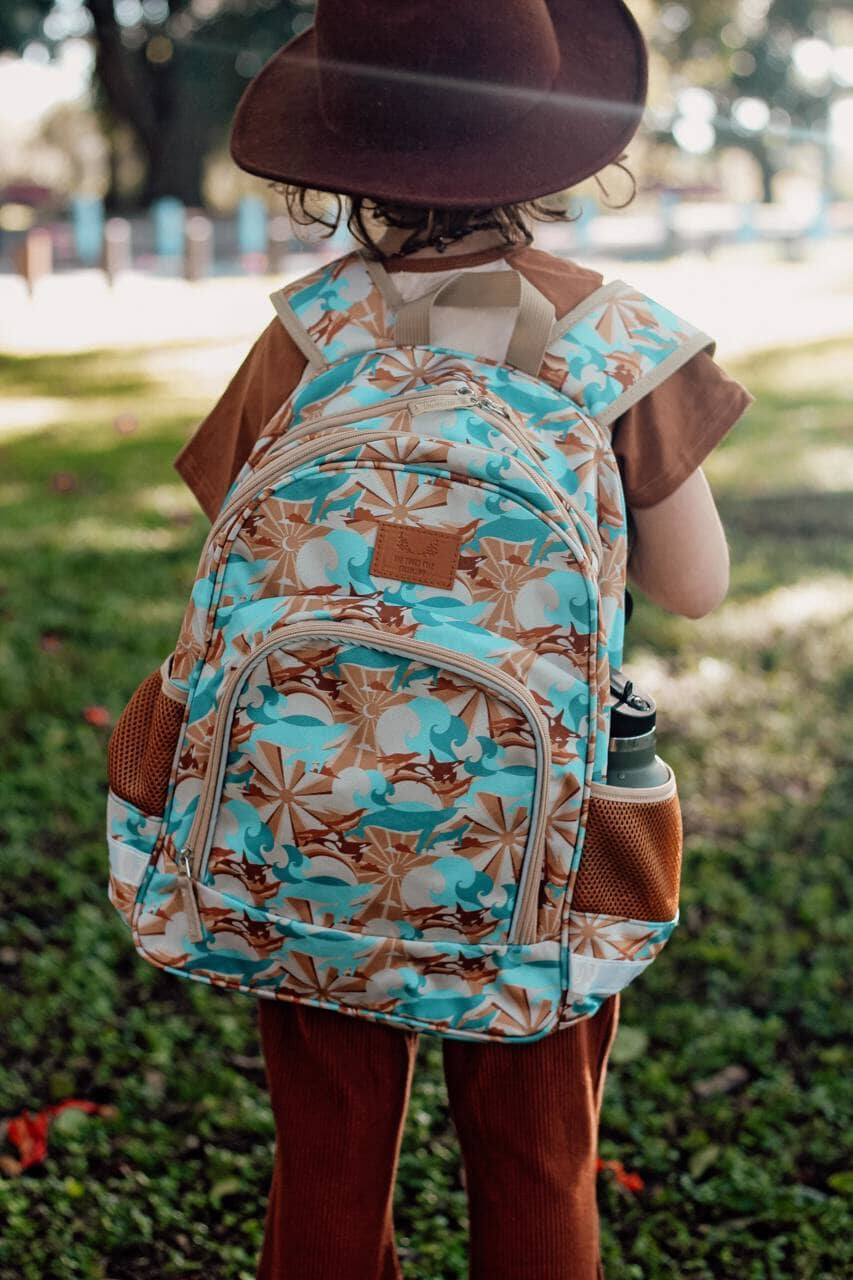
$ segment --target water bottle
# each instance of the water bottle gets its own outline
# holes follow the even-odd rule
[[[613,672],[611,677],[610,730],[607,776],[608,786],[624,788],[651,788],[667,782],[671,775],[668,766],[656,755],[656,705],[649,696],[638,692],[631,681],[624,678],[620,672]]]

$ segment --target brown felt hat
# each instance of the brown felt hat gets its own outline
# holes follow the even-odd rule
[[[277,52],[249,85],[236,110],[230,148],[237,165],[253,174],[306,187],[435,207],[487,207],[523,201],[571,187],[620,156],[640,123],[647,87],[647,51],[635,20],[622,0],[318,0],[314,25]]]

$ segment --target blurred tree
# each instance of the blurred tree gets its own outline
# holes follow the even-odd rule
[[[38,33],[43,20],[53,8],[54,0],[26,0],[20,3],[11,2],[0,4],[0,51],[8,49],[16,50],[34,38]]]
[[[204,160],[211,150],[221,143],[236,102],[246,84],[278,46],[290,38],[312,9],[311,0],[301,4],[296,0],[10,0],[4,0],[0,8],[0,48],[21,49],[35,40],[55,49],[70,33],[69,19],[84,17],[95,47],[95,98],[113,148],[125,147],[128,131],[145,164],[145,182],[133,201],[145,206],[161,195],[175,195],[189,205],[200,205]],[[114,208],[122,199],[114,184],[109,201]]]
[[[834,87],[831,66],[831,25],[834,14],[849,10],[849,5],[832,0],[708,0],[688,4],[659,2],[654,44],[672,65],[678,86],[703,86],[713,97],[718,111],[712,123],[720,142],[741,147],[753,155],[761,168],[764,201],[773,200],[773,177],[785,159],[790,141],[812,140],[825,156],[825,186],[830,186],[829,112]],[[660,140],[673,140],[671,124],[657,132]]]
[[[222,143],[240,91],[273,52],[311,19],[313,0],[0,0],[0,47],[20,50],[35,41],[54,50],[75,33],[92,39],[95,49],[96,102],[113,149],[115,174],[130,141],[142,160],[146,178],[134,200],[145,205],[160,195],[176,195],[189,205],[200,205],[203,167],[207,155]],[[711,115],[698,133],[697,154],[717,141],[743,148],[755,156],[762,170],[765,200],[771,199],[773,175],[784,161],[789,141],[812,138],[825,148],[827,176],[830,170],[827,125],[833,89],[828,36],[833,13],[850,10],[850,0],[655,0],[632,0],[656,49],[670,65],[676,106],[660,120],[655,136],[662,142],[685,144],[679,125],[678,90],[700,85],[712,96]],[[112,205],[120,200],[119,181],[113,181]]]

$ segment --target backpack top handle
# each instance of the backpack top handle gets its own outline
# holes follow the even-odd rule
[[[436,289],[400,306],[397,311],[394,326],[396,341],[403,346],[431,345],[434,309],[438,305],[475,309],[485,307],[518,307],[517,316],[504,363],[537,377],[549,344],[555,321],[555,307],[516,270],[485,272],[461,271]]]

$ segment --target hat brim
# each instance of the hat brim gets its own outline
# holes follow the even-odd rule
[[[254,175],[309,188],[442,208],[489,207],[526,201],[574,186],[622,155],[641,120],[647,90],[647,60],[644,42],[633,16],[620,0],[549,0],[549,9],[561,50],[560,66],[553,88],[512,126],[451,143],[409,149],[405,137],[392,147],[363,138],[360,146],[330,129],[322,117],[315,33],[312,27],[276,53],[249,85],[237,107],[231,134],[231,155],[238,166]]]

